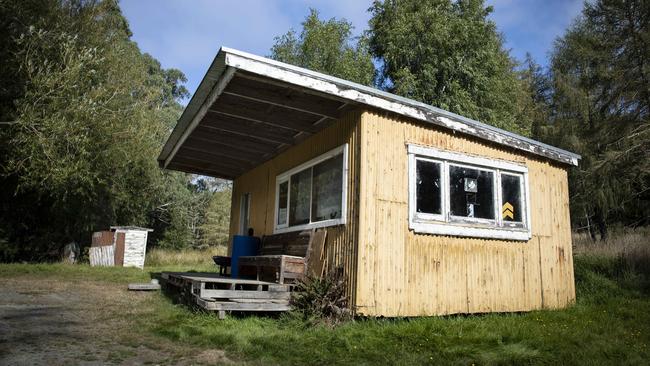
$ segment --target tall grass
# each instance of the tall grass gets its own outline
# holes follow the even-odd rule
[[[598,260],[615,260],[619,271],[641,275],[650,278],[650,228],[640,228],[636,229],[620,229],[604,241],[592,241],[588,234],[574,234],[573,238],[574,252],[578,257],[584,257],[592,262]]]
[[[215,255],[226,255],[227,249],[223,245],[200,250],[196,249],[170,250],[171,249],[153,249],[146,253],[145,265],[151,267],[184,266],[195,266],[202,267],[214,265],[212,258]]]

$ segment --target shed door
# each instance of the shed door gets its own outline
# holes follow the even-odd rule
[[[115,244],[115,261],[114,259],[115,266],[123,266],[124,262],[125,239],[125,233],[123,232],[117,232]]]

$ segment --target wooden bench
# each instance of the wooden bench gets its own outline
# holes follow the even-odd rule
[[[319,260],[325,244],[326,236],[326,230],[317,231],[313,229],[303,231],[263,236],[259,251],[260,255],[254,256],[243,256],[239,258],[239,263],[240,273],[244,273],[247,268],[254,267],[257,280],[268,275],[275,278],[268,278],[282,284],[287,280],[292,282],[303,277],[307,272],[307,266],[311,255],[315,250]]]

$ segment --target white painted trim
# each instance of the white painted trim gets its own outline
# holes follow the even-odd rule
[[[439,221],[444,222],[446,209],[444,202],[445,192],[444,194],[445,180],[445,171],[444,167],[445,165],[443,161],[422,157],[417,157],[413,154],[409,154],[409,198],[410,202],[413,202],[413,209],[409,211],[409,221],[415,221],[421,220],[424,221]],[[417,212],[417,164],[418,159],[419,160],[435,163],[440,165],[440,181],[441,187],[440,191],[441,207],[441,214],[435,214]]]
[[[229,83],[235,74],[236,69],[232,67],[227,67],[223,75],[219,81],[214,87],[209,94],[187,128],[185,130],[164,162],[163,168],[167,168],[169,164],[184,142],[190,134],[198,125],[209,109]]]
[[[416,233],[432,234],[467,237],[471,237],[506,240],[527,241],[531,238],[529,230],[518,230],[502,228],[489,228],[455,225],[448,223],[430,223],[410,222],[408,227]]]
[[[408,153],[443,160],[449,160],[458,163],[464,163],[476,166],[482,166],[493,170],[498,169],[523,173],[528,171],[527,166],[513,162],[460,153],[442,150],[431,147],[427,147],[414,144],[407,144],[408,148]]]
[[[276,177],[275,190],[274,223],[274,234],[288,232],[296,231],[313,228],[318,228],[345,224],[347,220],[348,175],[349,171],[348,162],[348,145],[347,143],[314,158],[291,169],[280,174]],[[341,218],[315,222],[311,222],[307,224],[294,226],[289,226],[290,185],[287,200],[287,214],[286,225],[277,225],[279,211],[279,185],[288,180],[294,174],[314,166],[342,153],[342,191]],[[311,219],[311,200],[312,198],[310,194],[310,221]]]
[[[275,200],[274,227],[279,229],[288,227],[289,213],[289,201],[290,197],[289,182],[289,176],[281,179],[276,179]],[[286,203],[287,207],[286,206],[285,223],[283,224],[278,224],[279,206],[279,186],[286,182],[287,184],[287,199]]]
[[[530,214],[530,198],[528,178],[528,168],[524,165],[506,161],[457,153],[413,144],[407,144],[409,167],[409,228],[417,233],[473,237],[526,241],[532,237]],[[451,216],[450,208],[449,165],[458,166],[488,171],[493,173],[494,177],[493,192],[493,202],[495,214],[495,220]],[[417,203],[416,190],[416,163],[418,159],[442,163],[442,215],[422,215],[415,212]],[[522,193],[520,200],[526,211],[522,223],[516,223],[518,227],[505,225],[501,217],[501,204],[502,200],[501,173],[520,177]]]
[[[276,227],[274,230],[274,234],[284,233],[289,232],[300,231],[308,229],[327,227],[335,226],[340,225],[344,225],[346,221],[342,219],[327,220],[301,225],[294,226],[290,226],[279,228]]]

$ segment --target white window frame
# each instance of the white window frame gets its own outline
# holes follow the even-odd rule
[[[348,144],[344,144],[302,164],[282,173],[276,177],[275,190],[274,221],[274,233],[282,233],[303,230],[307,229],[333,226],[345,224],[347,217],[347,193],[348,171]],[[290,184],[289,180],[292,175],[312,167],[342,153],[343,164],[342,165],[342,188],[341,217],[336,219],[330,219],[293,226],[289,226],[290,197],[291,193]],[[289,182],[287,197],[287,207],[285,224],[278,226],[279,204],[279,185],[285,182]],[[311,221],[312,201],[311,194],[309,206],[310,211],[309,218]]]
[[[527,241],[532,237],[530,214],[530,198],[528,176],[528,168],[524,165],[511,162],[441,150],[434,148],[411,144],[407,144],[409,164],[409,229],[419,233],[510,240]],[[451,165],[493,172],[494,176],[493,195],[495,215],[495,220],[457,216],[450,215],[450,202],[449,169]],[[417,199],[416,194],[416,164],[417,160],[422,160],[434,162],[441,164],[441,175],[442,215],[423,214],[416,212]],[[520,206],[524,207],[525,212],[522,216],[522,222],[507,222],[502,219],[501,207],[502,197],[501,174],[505,174],[520,177],[521,199]]]

